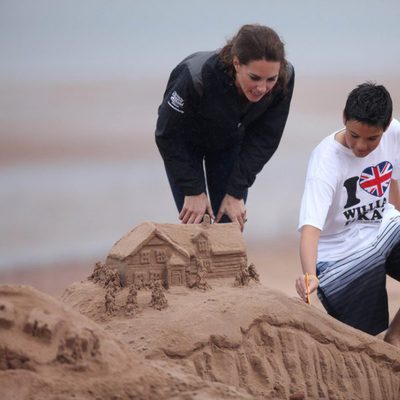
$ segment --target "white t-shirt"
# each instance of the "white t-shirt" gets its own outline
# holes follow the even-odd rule
[[[305,225],[311,225],[321,230],[321,234],[318,247],[318,261],[334,261],[365,247],[376,238],[384,216],[388,210],[395,208],[388,203],[390,179],[400,179],[400,122],[394,119],[383,135],[379,146],[372,152],[364,158],[359,158],[354,155],[351,149],[347,148],[334,139],[337,131],[325,138],[313,151],[309,162],[304,192],[301,205],[299,224],[299,229]]]

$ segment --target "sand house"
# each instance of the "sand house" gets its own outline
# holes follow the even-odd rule
[[[162,280],[167,287],[181,285],[190,286],[190,282],[199,274],[204,275],[208,278],[229,277],[234,277],[241,268],[246,267],[247,263],[246,247],[238,224],[234,223],[218,224],[211,224],[208,218],[203,223],[194,225],[174,224],[163,224],[146,221],[129,232],[113,245],[106,259],[106,265],[119,270],[121,281],[124,286],[132,284],[145,284],[153,280]]]

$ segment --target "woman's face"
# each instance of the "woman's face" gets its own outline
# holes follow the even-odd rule
[[[233,63],[236,72],[235,83],[240,92],[251,102],[258,102],[264,96],[272,90],[278,80],[281,63],[275,61],[257,60],[251,61],[247,64],[240,64],[238,59],[234,56]]]

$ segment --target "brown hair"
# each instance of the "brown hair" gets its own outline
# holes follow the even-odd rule
[[[287,83],[287,62],[285,56],[284,44],[277,33],[269,27],[257,24],[248,24],[242,26],[238,32],[234,37],[227,41],[226,45],[220,50],[219,55],[220,59],[228,68],[233,77],[235,73],[233,65],[233,58],[236,56],[241,64],[247,64],[252,61],[261,60],[281,62],[277,86],[286,89]]]

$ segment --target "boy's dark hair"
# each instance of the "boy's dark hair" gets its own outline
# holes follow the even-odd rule
[[[358,87],[351,91],[347,99],[344,111],[344,117],[345,121],[351,120],[355,120],[362,123],[382,128],[385,131],[391,122],[393,109],[391,96],[384,86],[376,84],[372,82],[367,82],[356,86]]]

